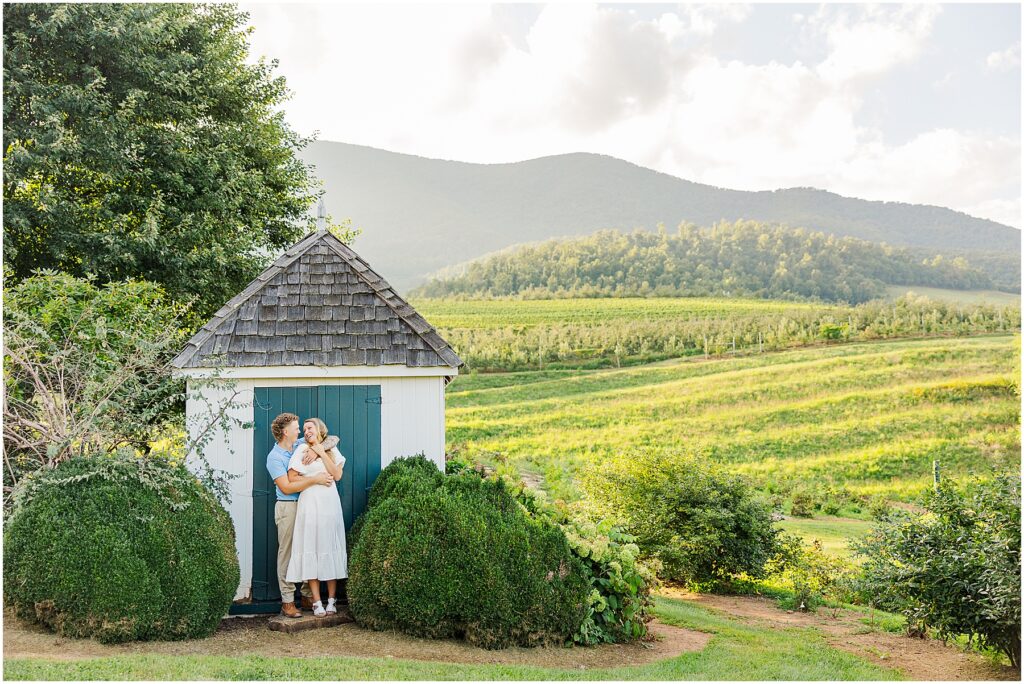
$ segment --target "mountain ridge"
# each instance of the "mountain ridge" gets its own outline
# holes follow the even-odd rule
[[[1020,230],[944,207],[846,197],[830,191],[806,187],[754,191],[732,190],[683,179],[604,154],[575,152],[493,164],[436,159],[342,142],[314,141],[299,154],[325,183],[327,209],[335,218],[350,217],[363,232],[353,246],[396,287],[404,289],[420,284],[433,272],[518,243],[583,235],[610,228],[655,230],[659,222],[670,228],[687,221],[704,227],[719,221],[746,219],[775,223],[934,253],[957,255],[978,254],[1019,276]]]

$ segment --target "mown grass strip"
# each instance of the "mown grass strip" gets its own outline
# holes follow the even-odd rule
[[[152,655],[74,660],[4,659],[4,679],[15,681],[22,680],[708,680],[899,680],[899,672],[872,664],[828,645],[823,634],[815,629],[779,629],[748,625],[686,602],[658,596],[655,614],[668,624],[714,634],[706,649],[642,666],[596,670],[568,670],[505,665],[475,665],[390,659],[341,657],[293,658]]]

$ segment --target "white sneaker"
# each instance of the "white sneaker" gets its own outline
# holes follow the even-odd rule
[[[326,611],[323,606],[321,601],[317,601],[313,603],[313,612],[314,616],[321,617],[326,615]]]
[[[334,598],[328,598],[328,604],[326,608],[326,614],[331,615],[337,614],[336,599]]]

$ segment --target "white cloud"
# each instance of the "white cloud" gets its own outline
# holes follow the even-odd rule
[[[897,6],[867,6],[857,8],[858,17],[851,19],[849,7],[824,5],[813,18],[811,24],[824,35],[830,48],[830,55],[818,67],[819,72],[827,81],[840,82],[880,75],[898,65],[910,62],[919,56],[925,41],[930,34],[934,20],[941,10],[940,6],[924,4]]]
[[[835,180],[836,191],[887,200],[935,204],[951,207],[1003,222],[1012,218],[1010,225],[1019,225],[1020,149],[1019,140],[962,132],[950,129],[937,129],[920,134],[902,146],[890,148],[880,144],[868,144],[858,147],[858,153],[844,166],[844,173]],[[991,199],[994,192],[1001,193],[1000,197]],[[906,178],[914,178],[908,185]]]
[[[986,59],[986,65],[990,70],[999,71],[1005,71],[1021,67],[1021,44],[1019,41],[1003,51],[998,51],[990,53]]]
[[[738,189],[813,186],[863,198],[939,204],[1019,226],[1020,140],[957,130],[924,130],[903,145],[888,145],[880,130],[864,124],[864,93],[876,77],[916,59],[923,49],[938,11],[937,7],[825,7],[801,23],[829,51],[819,62],[754,64],[722,59],[711,52],[711,38],[724,22],[742,22],[750,8],[731,6],[684,6],[645,20],[632,11],[577,4],[545,5],[525,35],[511,36],[486,6],[314,5],[294,14],[271,5],[249,5],[255,20],[254,50],[281,58],[282,71],[296,95],[288,119],[304,134],[319,128],[322,139],[346,141],[425,156],[481,162],[506,162],[580,150],[608,154],[694,181]],[[297,19],[310,29],[297,30]]]

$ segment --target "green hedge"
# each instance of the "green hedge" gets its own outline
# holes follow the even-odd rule
[[[584,567],[571,551],[565,536],[557,526],[529,518],[501,481],[485,481],[472,474],[445,477],[424,457],[396,460],[381,473],[370,494],[370,505],[359,523],[359,533],[350,558],[348,593],[352,613],[359,625],[378,630],[394,629],[414,635],[436,638],[457,637],[486,648],[566,643],[578,632],[587,612],[589,585]]]
[[[240,576],[232,525],[228,514],[185,468],[160,459],[120,455],[71,458],[53,470],[40,471],[20,483],[14,494],[14,508],[4,531],[4,600],[22,617],[44,625],[64,636],[96,638],[104,642],[205,637],[213,633],[230,606]]]

